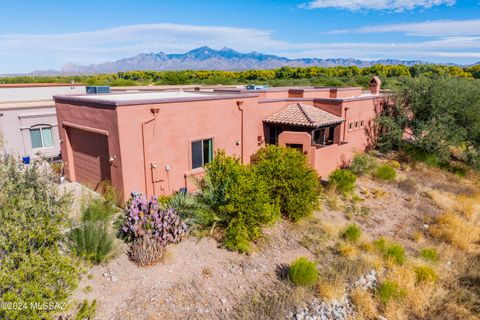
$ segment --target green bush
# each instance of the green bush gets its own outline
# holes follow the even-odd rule
[[[245,166],[240,163],[238,158],[227,156],[222,150],[215,153],[214,160],[206,166],[204,178],[198,183],[201,192],[198,196],[198,201],[202,204],[201,208],[193,213],[192,221],[202,228],[213,228],[218,226],[226,230],[225,244],[229,249],[245,252],[250,251],[250,242],[261,236],[261,227],[274,222],[279,216],[278,207],[271,201],[266,183],[263,179],[259,179],[256,173],[251,166]]]
[[[378,180],[390,181],[394,180],[396,177],[396,172],[394,168],[387,164],[382,164],[384,165],[380,165],[376,170],[374,174],[375,178],[380,179]]]
[[[386,257],[393,260],[395,263],[400,264],[400,265],[404,263],[405,259],[405,250],[401,245],[397,244],[390,244],[387,248],[385,254]]]
[[[342,237],[347,240],[352,242],[356,242],[360,239],[362,232],[360,228],[356,225],[355,224],[351,224],[346,228],[342,234]]]
[[[311,287],[311,286],[315,285],[318,279],[318,271],[314,262],[310,261],[305,257],[300,257],[291,264],[289,268],[289,278],[295,285],[300,286],[307,286]]]
[[[331,173],[329,177],[329,185],[335,188],[339,192],[343,194],[348,194],[354,191],[356,184],[356,175],[348,170],[342,169],[337,169]]]
[[[12,156],[1,156],[0,162],[0,301],[7,303],[27,304],[47,301],[66,302],[69,295],[77,286],[79,275],[77,261],[60,250],[64,239],[63,232],[68,224],[68,214],[70,210],[71,198],[69,194],[60,192],[56,182],[58,178],[53,174],[34,164],[27,166],[19,165]],[[4,308],[0,308],[0,319],[51,319],[54,312],[59,310]]]
[[[255,173],[267,185],[269,194],[271,199],[280,206],[280,210],[284,216],[291,220],[296,221],[303,217],[308,215],[318,206],[319,184],[319,179],[317,173],[308,163],[305,156],[301,153],[294,149],[270,145],[261,149],[253,156],[252,161]]]
[[[425,282],[433,282],[437,280],[437,275],[434,270],[427,266],[416,266],[414,270],[416,275],[416,279],[418,283]]]
[[[394,243],[388,243],[384,238],[380,238],[374,242],[375,247],[381,252],[385,259],[390,259],[394,262],[400,265],[404,263],[405,261],[405,249],[400,244]]]
[[[384,304],[388,303],[391,299],[400,300],[406,297],[406,292],[404,289],[400,288],[398,284],[396,282],[390,281],[386,281],[382,283],[381,283],[377,289],[377,294],[379,297],[381,302]]]
[[[351,171],[355,174],[357,175],[361,175],[365,174],[369,172],[376,167],[377,163],[375,158],[367,153],[359,153],[354,156],[351,162],[349,169]]]
[[[113,249],[114,239],[112,234],[105,223],[100,223],[96,221],[86,221],[81,223],[78,227],[72,229],[70,236],[72,241],[71,247],[74,253],[81,257],[82,257],[89,261],[96,263],[101,263],[109,256]]]
[[[429,248],[425,248],[421,250],[420,251],[420,257],[424,260],[431,262],[437,262],[439,259],[437,251],[434,249]]]
[[[70,240],[70,247],[75,254],[93,263],[100,263],[110,256],[114,248],[114,236],[110,229],[110,223],[114,214],[118,209],[115,205],[116,200],[113,191],[108,191],[103,194],[107,197],[102,197],[89,200],[88,205],[84,204],[82,208],[82,213],[81,220],[78,225],[74,226],[69,234]],[[104,190],[114,190],[113,188],[105,186]]]

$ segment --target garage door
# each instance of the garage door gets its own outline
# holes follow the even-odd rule
[[[70,141],[73,153],[73,165],[75,173],[76,181],[94,190],[98,189],[102,181],[111,181],[110,171],[108,144],[108,136],[73,128],[68,128],[69,139]]]

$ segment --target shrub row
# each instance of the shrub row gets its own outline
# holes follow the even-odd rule
[[[210,229],[210,233],[218,226],[223,232],[223,240],[226,247],[231,250],[237,250],[241,252],[247,252],[251,250],[250,242],[261,236],[262,227],[274,222],[282,215],[289,220],[296,221],[312,212],[318,204],[319,180],[315,170],[310,167],[304,155],[294,149],[274,146],[268,146],[259,150],[252,158],[252,163],[248,165],[241,164],[238,158],[226,155],[224,151],[216,152],[214,160],[205,167],[205,177],[197,183],[200,192],[193,196],[174,196],[167,205],[174,206],[178,210],[186,213],[186,221],[195,229]]]

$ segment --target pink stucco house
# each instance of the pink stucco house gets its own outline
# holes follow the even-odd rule
[[[380,79],[373,77],[368,92],[356,87],[346,88],[311,87],[299,88],[274,88],[263,90],[249,90],[241,88],[222,88],[211,90],[140,92],[130,92],[100,95],[55,96],[55,100],[66,179],[79,182],[95,189],[102,180],[109,180],[127,200],[131,192],[139,192],[149,195],[167,195],[184,188],[193,189],[193,178],[203,175],[203,166],[213,159],[214,150],[223,149],[229,154],[236,155],[246,164],[252,155],[265,144],[273,143],[301,149],[322,178],[326,178],[331,171],[348,161],[355,152],[360,152],[369,147],[373,138],[372,122],[379,110],[383,97],[380,91]]]

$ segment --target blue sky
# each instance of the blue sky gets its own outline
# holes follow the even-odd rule
[[[480,0],[363,0],[308,0],[290,1],[282,0],[260,1],[246,0],[242,1],[178,0],[171,1],[151,0],[132,0],[62,1],[58,0],[28,1],[0,1],[0,74],[28,72],[35,70],[60,69],[67,63],[86,64],[110,61],[143,53],[155,52],[180,53],[204,45],[219,49],[226,46],[242,52],[256,51],[290,57],[353,58],[370,60],[388,58],[469,64],[480,61]]]

